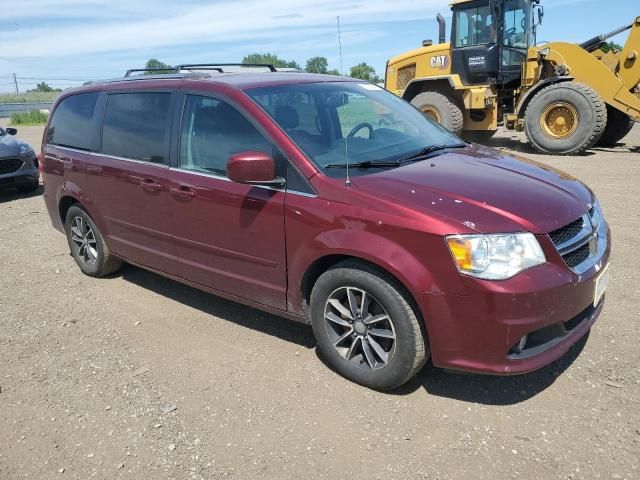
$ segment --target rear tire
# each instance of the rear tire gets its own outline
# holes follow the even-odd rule
[[[102,277],[110,274],[118,270],[121,266],[122,262],[111,255],[98,228],[88,214],[83,208],[74,205],[70,207],[67,213],[65,225],[65,229],[72,256],[80,268],[82,272],[89,276],[96,277]]]
[[[600,139],[607,124],[607,112],[606,105],[597,92],[590,87],[576,82],[563,82],[554,84],[543,89],[535,95],[526,109],[525,118],[525,132],[531,144],[540,152],[549,154],[564,155],[578,154],[593,147]]]
[[[606,127],[602,136],[596,146],[607,147],[615,147],[632,129],[635,123],[630,116],[622,112],[617,109],[607,105],[607,113],[608,115]]]
[[[411,379],[424,365],[429,355],[429,349],[418,318],[401,287],[385,272],[357,261],[347,261],[339,264],[322,274],[314,286],[311,296],[311,322],[319,348],[329,365],[341,375],[350,380],[373,389],[384,391],[394,389]]]
[[[420,110],[430,118],[436,121],[455,134],[461,134],[464,124],[464,117],[461,109],[455,103],[452,99],[447,96],[437,92],[425,92],[418,95],[411,100],[411,104]]]

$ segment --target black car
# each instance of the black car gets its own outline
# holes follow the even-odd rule
[[[0,187],[16,187],[20,192],[29,193],[38,189],[39,185],[39,181],[38,160],[35,152],[29,144],[21,140],[14,138],[17,132],[15,128],[0,128]]]

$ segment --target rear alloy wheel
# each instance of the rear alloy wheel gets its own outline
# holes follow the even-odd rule
[[[607,147],[614,147],[631,131],[635,124],[634,120],[628,115],[611,106],[607,105],[608,118],[606,127],[602,136],[596,146]]]
[[[110,254],[97,227],[86,211],[77,206],[72,206],[68,211],[65,224],[65,228],[70,249],[73,257],[83,273],[95,277],[101,277],[112,273],[120,268],[121,262]]]
[[[562,155],[579,154],[592,147],[599,141],[605,129],[607,122],[607,112],[606,105],[600,96],[591,87],[575,82],[564,82],[554,84],[543,89],[534,96],[527,108],[525,115],[525,132],[531,144],[538,150],[544,153]]]
[[[338,373],[355,382],[379,390],[388,390],[398,387],[413,377],[425,363],[429,353],[427,344],[417,317],[401,289],[392,278],[382,271],[356,261],[348,261],[337,265],[321,275],[313,288],[311,299],[311,321],[318,346],[327,362]]]
[[[423,92],[412,99],[411,104],[423,112],[428,117],[437,122],[455,134],[459,134],[462,130],[464,125],[464,117],[462,111],[449,97],[437,92]]]

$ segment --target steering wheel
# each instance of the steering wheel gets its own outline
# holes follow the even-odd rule
[[[515,27],[512,27],[508,29],[504,32],[505,37],[509,37],[514,35],[515,34],[517,30]]]
[[[363,122],[358,124],[351,130],[347,136],[347,138],[351,138],[355,136],[355,134],[359,132],[361,129],[366,128],[369,130],[369,137],[370,139],[373,135],[374,129],[372,125],[366,122]]]

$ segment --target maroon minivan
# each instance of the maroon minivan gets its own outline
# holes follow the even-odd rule
[[[203,290],[311,325],[324,358],[339,374],[374,389],[391,389],[405,383],[431,358],[434,365],[448,369],[497,374],[518,374],[535,370],[559,358],[592,327],[603,307],[611,236],[597,199],[587,187],[568,175],[536,163],[462,141],[400,99],[374,84],[340,77],[284,72],[228,71],[226,66],[179,67],[174,73],[123,78],[90,84],[64,92],[55,104],[41,147],[46,205],[55,228],[66,233],[72,254],[83,273],[98,277],[113,273],[125,261]]]

